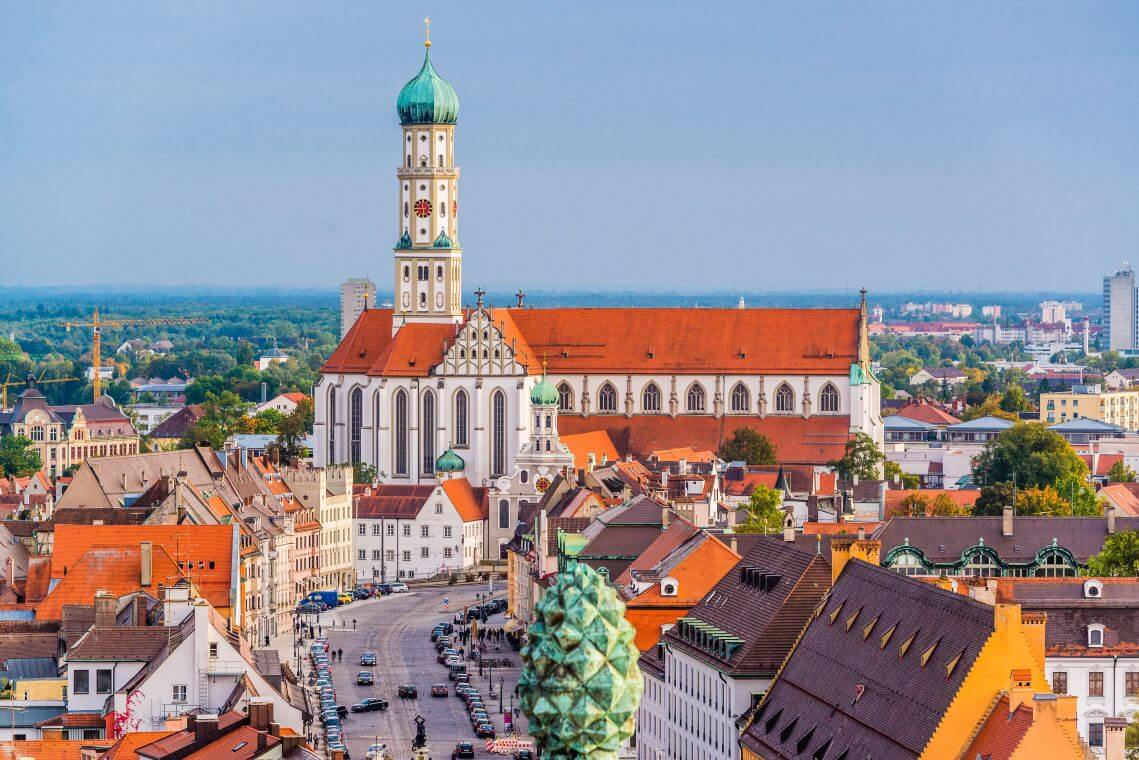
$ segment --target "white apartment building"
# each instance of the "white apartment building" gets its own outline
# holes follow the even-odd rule
[[[352,492],[352,468],[336,465],[322,468],[305,467],[281,469],[281,478],[302,506],[319,505],[317,518],[320,524],[319,551],[319,584],[321,589],[345,589],[354,585],[354,537],[351,500]]]
[[[1125,263],[1123,269],[1104,278],[1103,295],[1104,327],[1109,344],[1101,348],[1115,350],[1127,350],[1139,347],[1139,293],[1136,286],[1135,272]]]
[[[465,478],[450,478],[432,486],[379,485],[366,488],[355,500],[355,570],[357,583],[379,583],[436,576],[441,574],[458,572],[476,565],[486,556],[487,518],[487,488],[473,488]]]

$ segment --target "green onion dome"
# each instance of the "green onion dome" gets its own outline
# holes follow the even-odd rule
[[[402,125],[423,124],[456,124],[459,108],[459,99],[452,85],[437,74],[430,61],[428,49],[423,65],[417,75],[401,88],[397,101],[397,111]]]
[[[465,462],[452,448],[448,448],[445,452],[436,459],[435,468],[437,472],[459,472],[465,469]]]
[[[397,242],[395,248],[396,250],[410,249],[414,246],[407,230],[406,228]]]
[[[549,381],[544,373],[542,378],[531,391],[530,396],[531,403],[537,405],[556,405],[559,401],[559,394],[556,388]]]
[[[453,247],[453,242],[443,229],[441,230],[434,242],[432,247],[439,249],[449,249]]]

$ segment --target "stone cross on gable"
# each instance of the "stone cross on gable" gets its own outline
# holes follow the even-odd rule
[[[481,309],[483,306],[483,299],[486,294],[486,291],[480,287],[481,288],[476,289],[475,293],[477,301],[476,302],[476,308]]]
[[[516,292],[515,296],[517,300],[517,306],[521,309],[524,305],[524,300],[526,293],[521,288]]]

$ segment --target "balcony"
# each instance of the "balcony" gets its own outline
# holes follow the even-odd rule
[[[208,676],[219,676],[240,675],[244,674],[248,666],[243,660],[230,660],[208,659],[205,666],[204,671]]]

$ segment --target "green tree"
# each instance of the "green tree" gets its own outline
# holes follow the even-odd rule
[[[1064,438],[1041,423],[1018,423],[987,444],[975,460],[973,470],[976,481],[984,485],[1012,481],[1020,488],[1042,488],[1051,486],[1060,490],[1061,484],[1067,484],[1067,478],[1074,478],[1081,482],[1086,481],[1088,472],[1086,466]]]
[[[963,420],[968,421],[985,417],[995,417],[1015,422],[1019,420],[1017,413],[1005,411],[1001,406],[1002,395],[992,394],[976,405],[970,406],[961,414]]]
[[[1139,532],[1132,530],[1125,530],[1109,536],[1102,550],[1088,560],[1088,575],[1105,577],[1110,576],[1119,576],[1132,577],[1139,576]]]
[[[999,403],[1000,409],[1008,413],[1016,414],[1020,412],[1029,411],[1031,407],[1022,387],[1020,385],[1012,384],[1007,387],[1001,398]]]
[[[925,495],[919,492],[915,492],[902,499],[899,505],[901,515],[916,517],[923,517],[927,516],[931,505],[930,499]]]
[[[238,350],[236,360],[238,365],[251,366],[254,360],[254,348],[251,342],[245,339],[240,339],[238,343]]]
[[[314,421],[314,405],[311,399],[306,398],[299,403],[293,411],[283,419],[278,427],[278,437],[276,441],[283,461],[288,462],[294,458],[303,456],[307,451],[304,442],[306,437],[311,433]]]
[[[253,416],[250,420],[251,432],[258,434],[278,434],[281,422],[285,419],[285,415],[281,412],[275,409],[266,409]]]
[[[246,404],[234,393],[226,391],[219,394],[209,393],[203,403],[203,415],[187,431],[179,445],[184,448],[189,448],[199,444],[206,444],[215,449],[222,448],[226,439],[231,435],[246,431],[245,421]]]
[[[885,479],[892,482],[896,480],[901,482],[902,486],[906,489],[917,489],[920,485],[920,478],[916,474],[906,473],[902,471],[899,464],[893,461],[887,460],[883,463]]]
[[[976,516],[1002,516],[1004,507],[1013,505],[1015,501],[1013,484],[1009,482],[1002,482],[985,486],[981,489],[981,493],[973,507],[972,514]]]
[[[951,497],[946,493],[941,493],[933,499],[930,505],[928,514],[932,516],[946,517],[953,516],[961,516],[967,514],[968,510],[961,506]]]
[[[32,447],[32,440],[22,436],[7,436],[0,439],[0,471],[5,476],[25,477],[33,474],[41,469],[43,465],[39,452]]]
[[[356,484],[370,484],[376,481],[378,477],[378,470],[373,466],[363,462],[358,462],[353,467],[353,482]]]
[[[782,491],[771,488],[763,484],[758,484],[751,494],[748,505],[740,508],[737,517],[737,523],[733,529],[736,533],[754,534],[759,533],[763,534],[779,532],[782,528],[784,516]]]
[[[874,480],[881,477],[881,465],[885,460],[885,456],[873,439],[863,432],[858,432],[846,443],[844,456],[838,460],[830,462],[829,466],[833,467],[841,477],[848,479],[855,477],[865,480]]]
[[[1052,486],[1041,488],[1027,488],[1017,490],[1016,511],[1017,515],[1034,516],[1072,516],[1072,507]]]
[[[1132,483],[1136,481],[1136,473],[1121,460],[1113,464],[1108,473],[1108,480],[1112,483]]]
[[[741,427],[736,430],[730,438],[722,443],[717,453],[720,459],[727,461],[742,461],[749,465],[768,465],[777,463],[777,449],[768,437],[749,427]]]

